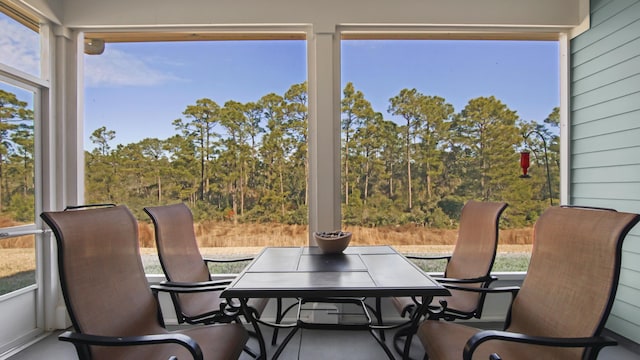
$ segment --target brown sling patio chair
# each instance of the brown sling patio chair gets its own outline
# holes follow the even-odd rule
[[[463,206],[460,218],[458,236],[453,253],[449,255],[437,256],[407,256],[407,258],[426,260],[446,259],[447,263],[443,278],[434,278],[445,285],[452,284],[464,284],[470,287],[487,287],[496,279],[490,275],[495,258],[498,241],[499,221],[501,215],[507,206],[505,202],[482,202],[470,200]],[[451,296],[433,299],[429,307],[428,318],[450,320],[477,318],[481,317],[485,297],[484,293],[455,290],[450,289]],[[392,298],[392,302],[403,317],[408,314],[416,308],[416,303],[421,300],[408,297]],[[408,355],[412,334],[400,329],[395,335],[394,344],[397,350],[397,343],[400,338],[406,336],[405,345],[405,357]]]
[[[148,284],[140,257],[137,221],[124,205],[93,208],[41,213],[41,217],[51,228],[57,241],[59,274],[64,299],[74,330],[63,333],[58,339],[74,343],[79,359],[181,359],[238,359],[248,338],[248,334],[243,325],[237,323],[212,325],[171,332],[165,329],[157,294],[158,291],[190,291],[183,289],[173,289],[154,285],[152,290]]]
[[[433,320],[424,321],[417,333],[426,351],[425,359],[443,360],[456,359],[517,359],[521,360],[536,359],[550,360],[595,359],[601,347],[614,345],[616,341],[600,336],[612,306],[617,287],[620,271],[622,241],[631,228],[640,220],[640,215],[603,209],[568,207],[552,207],[545,211],[535,224],[533,248],[528,272],[520,288],[474,289],[478,291],[493,293],[507,291],[512,293],[513,299],[506,321],[504,331],[480,330],[457,323]]]
[[[159,259],[167,281],[163,284],[171,286],[207,286],[212,283],[212,279],[207,263],[227,263],[252,260],[252,258],[220,259],[204,258],[201,254],[195,237],[193,216],[189,208],[183,203],[152,207],[145,207],[144,211],[151,217],[155,230],[155,237]],[[200,324],[208,324],[218,322],[226,322],[235,320],[234,316],[228,317],[226,309],[226,299],[220,298],[220,291],[183,294],[172,294],[172,299],[179,323]],[[265,298],[258,298],[248,300],[248,310],[254,312],[254,317],[259,318],[269,300]],[[231,280],[213,282],[218,285],[228,285]],[[258,340],[262,341],[262,337],[258,336]]]

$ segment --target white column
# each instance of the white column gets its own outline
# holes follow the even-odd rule
[[[571,179],[570,146],[571,142],[570,131],[571,127],[570,114],[570,100],[571,96],[570,92],[571,84],[570,72],[571,68],[570,61],[570,40],[567,34],[561,34],[559,38],[559,43],[560,59],[559,63],[560,69],[559,73],[560,77],[560,173],[560,205],[571,205]]]
[[[82,115],[83,111],[82,100],[83,87],[82,82],[83,47],[82,35],[63,27],[53,26],[53,40],[50,48],[51,80],[53,86],[49,97],[51,113],[48,124],[43,127],[43,154],[47,158],[43,160],[43,210],[60,210],[71,204],[81,204],[84,200],[84,164]],[[57,263],[55,239],[51,233],[45,233],[44,238],[45,247],[44,264],[45,271],[44,288],[45,326],[46,330],[67,328],[70,324],[58,280]]]
[[[54,83],[54,93],[53,100],[55,105],[54,136],[57,142],[55,146],[56,160],[56,168],[52,170],[56,183],[54,204],[51,204],[53,209],[60,209],[65,206],[80,204],[84,202],[84,183],[83,114],[83,35],[65,28],[56,27]]]
[[[341,96],[340,75],[340,39],[334,24],[313,25],[307,36],[309,113],[309,156],[310,168],[309,227],[310,231],[309,238],[310,244],[316,244],[310,234],[315,231],[326,231],[340,229],[341,225],[340,166],[340,103]]]

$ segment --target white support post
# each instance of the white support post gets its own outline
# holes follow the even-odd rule
[[[309,178],[310,185],[309,216],[309,243],[314,246],[315,242],[311,234],[315,231],[327,231],[341,228],[341,217],[340,190],[341,186],[340,171],[340,90],[340,38],[336,31],[335,25],[313,26],[308,36],[308,83],[309,105],[309,161],[310,165]]]

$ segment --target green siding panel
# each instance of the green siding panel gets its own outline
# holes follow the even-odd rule
[[[623,286],[628,287],[635,290],[640,291],[640,271],[623,267],[621,270],[620,278],[620,282],[624,284]],[[637,252],[635,255],[638,256]]]
[[[622,266],[624,269],[633,271],[640,272],[640,254],[626,251],[622,255]],[[628,285],[636,288],[640,291],[640,282],[636,282],[632,283]],[[640,280],[640,277],[635,277],[635,280]],[[631,276],[630,279],[634,279]]]
[[[632,182],[637,181],[640,171],[640,164],[632,164],[634,165],[619,166],[604,168],[600,167],[594,168],[574,169],[573,176],[576,182],[596,182],[603,183],[626,182]]]
[[[571,71],[572,80],[580,80],[616,65],[632,59],[639,54],[638,51],[640,44],[640,39],[636,38],[635,40],[626,43],[622,46],[608,50],[601,50],[604,51],[601,55],[586,62],[579,66],[574,65]]]
[[[629,16],[633,9],[640,1],[638,0],[618,0],[609,2],[606,6],[597,9],[591,8],[592,12],[590,18],[590,31],[584,33],[572,41],[572,54],[584,49],[605,38],[611,34],[616,32],[621,28],[636,20],[633,15]]]
[[[622,335],[627,338],[637,343],[640,343],[640,326],[629,321],[625,320],[624,315],[621,316],[617,315],[619,313],[611,311],[612,312],[606,324],[606,328],[617,333]]]
[[[628,235],[623,244],[623,251],[627,251],[635,253],[640,254],[640,236],[634,234],[633,231],[638,230],[637,232],[640,233],[640,225],[636,225],[630,234]],[[640,288],[640,277],[636,283]]]
[[[590,29],[571,40],[570,129],[570,187],[569,200],[570,204],[607,207],[623,211],[640,213],[640,0],[591,0],[590,5]],[[607,323],[608,328],[640,344],[640,229],[636,225],[623,244],[622,266],[618,291],[612,312]]]
[[[602,87],[634,76],[640,73],[640,54],[626,61],[618,64],[578,80],[574,79],[572,87],[573,98],[579,98],[579,95],[595,90]]]
[[[629,19],[629,23],[624,25],[615,32],[583,49],[578,51],[575,51],[572,59],[574,67],[579,68],[589,62],[607,55],[615,50],[622,48],[633,42],[637,37],[638,32],[640,28],[640,21],[631,19],[634,11],[640,11],[640,1],[627,16]],[[609,57],[609,59],[619,62],[625,58],[616,59]]]
[[[636,145],[640,136],[640,126],[639,128],[608,133],[595,137],[589,137],[577,140],[574,140],[574,144],[573,151],[577,154],[598,151],[605,151],[615,149],[625,149]],[[638,150],[640,153],[640,146]]]
[[[629,199],[636,200],[640,200],[640,186],[634,183],[574,183],[573,188],[575,193],[578,194],[582,193],[589,194],[593,197],[604,199],[610,199],[614,200],[617,199],[624,200]]]
[[[636,164],[638,163],[638,157],[640,153],[640,143],[637,147],[630,149],[620,149],[604,151],[581,153],[574,153],[571,158],[572,168],[580,169],[581,168],[587,168],[619,166],[624,166]],[[573,182],[584,181],[589,179],[575,179],[574,177]],[[610,182],[604,186],[611,186]],[[606,172],[606,169],[601,170]]]
[[[596,27],[606,21],[623,11],[630,6],[638,2],[638,0],[620,0],[616,1],[608,0],[595,0],[591,2],[591,15],[590,19],[591,27]]]
[[[618,131],[631,130],[638,128],[640,125],[640,110],[618,114],[608,117],[572,126],[572,138],[575,140],[591,137]]]
[[[616,313],[623,313],[628,314],[628,317],[625,317],[626,320],[633,323],[640,323],[640,309],[627,302],[616,299],[614,303],[612,311]]]
[[[571,196],[569,202],[574,205],[587,206],[601,207],[606,208],[611,208],[615,209],[619,211],[636,212],[640,209],[640,201],[636,200],[624,199],[602,199],[591,197],[588,194],[583,196]],[[638,304],[640,307],[640,300]]]
[[[622,96],[605,103],[601,103],[588,107],[576,110],[572,110],[571,118],[572,124],[579,124],[604,118],[619,114],[636,111],[640,111],[640,91],[626,96]]]
[[[640,71],[636,70],[636,72],[626,78],[594,89],[579,96],[574,96],[572,100],[572,108],[576,110],[611,101],[621,97],[622,95],[640,92]]]

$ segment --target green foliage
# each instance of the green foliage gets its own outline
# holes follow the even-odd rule
[[[497,254],[492,270],[495,272],[500,272],[527,271],[530,259],[530,253],[507,253],[503,254]],[[424,271],[440,273],[444,272],[447,264],[446,260],[441,259],[435,260],[414,259],[413,262]],[[410,255],[426,256],[447,255],[445,254],[412,254]]]
[[[8,276],[0,278],[0,296],[11,292],[17,290],[21,289],[27,286],[35,284],[35,270],[30,271],[24,271]]]
[[[559,113],[556,107],[542,123],[520,121],[516,112],[493,96],[474,98],[458,113],[441,97],[423,94],[414,89],[403,89],[389,100],[388,112],[403,119],[401,125],[385,119],[383,114],[375,112],[363,93],[350,82],[345,86],[342,104],[342,174],[343,222],[349,225],[377,226],[412,223],[435,228],[455,227],[463,204],[470,199],[507,201],[510,205],[503,217],[502,227],[529,227],[549,203],[559,198],[559,139],[557,132]],[[136,143],[111,146],[117,134],[104,126],[96,129],[90,137],[95,149],[86,153],[86,203],[108,202],[125,203],[133,208],[187,201],[192,207],[197,221],[211,219],[239,222],[276,222],[304,225],[308,220],[308,120],[306,83],[294,84],[284,95],[267,94],[256,102],[242,103],[228,100],[222,107],[207,97],[185,107],[184,117],[172,122],[179,135],[164,139],[149,138]],[[0,95],[0,212],[9,212],[16,221],[34,221],[34,153],[33,112],[12,94],[2,91]],[[520,179],[519,154],[522,149],[532,153],[530,179]]]
[[[9,205],[7,209],[11,214],[13,219],[19,222],[26,223],[33,221],[35,200],[33,194],[28,194],[21,196],[12,196]]]

